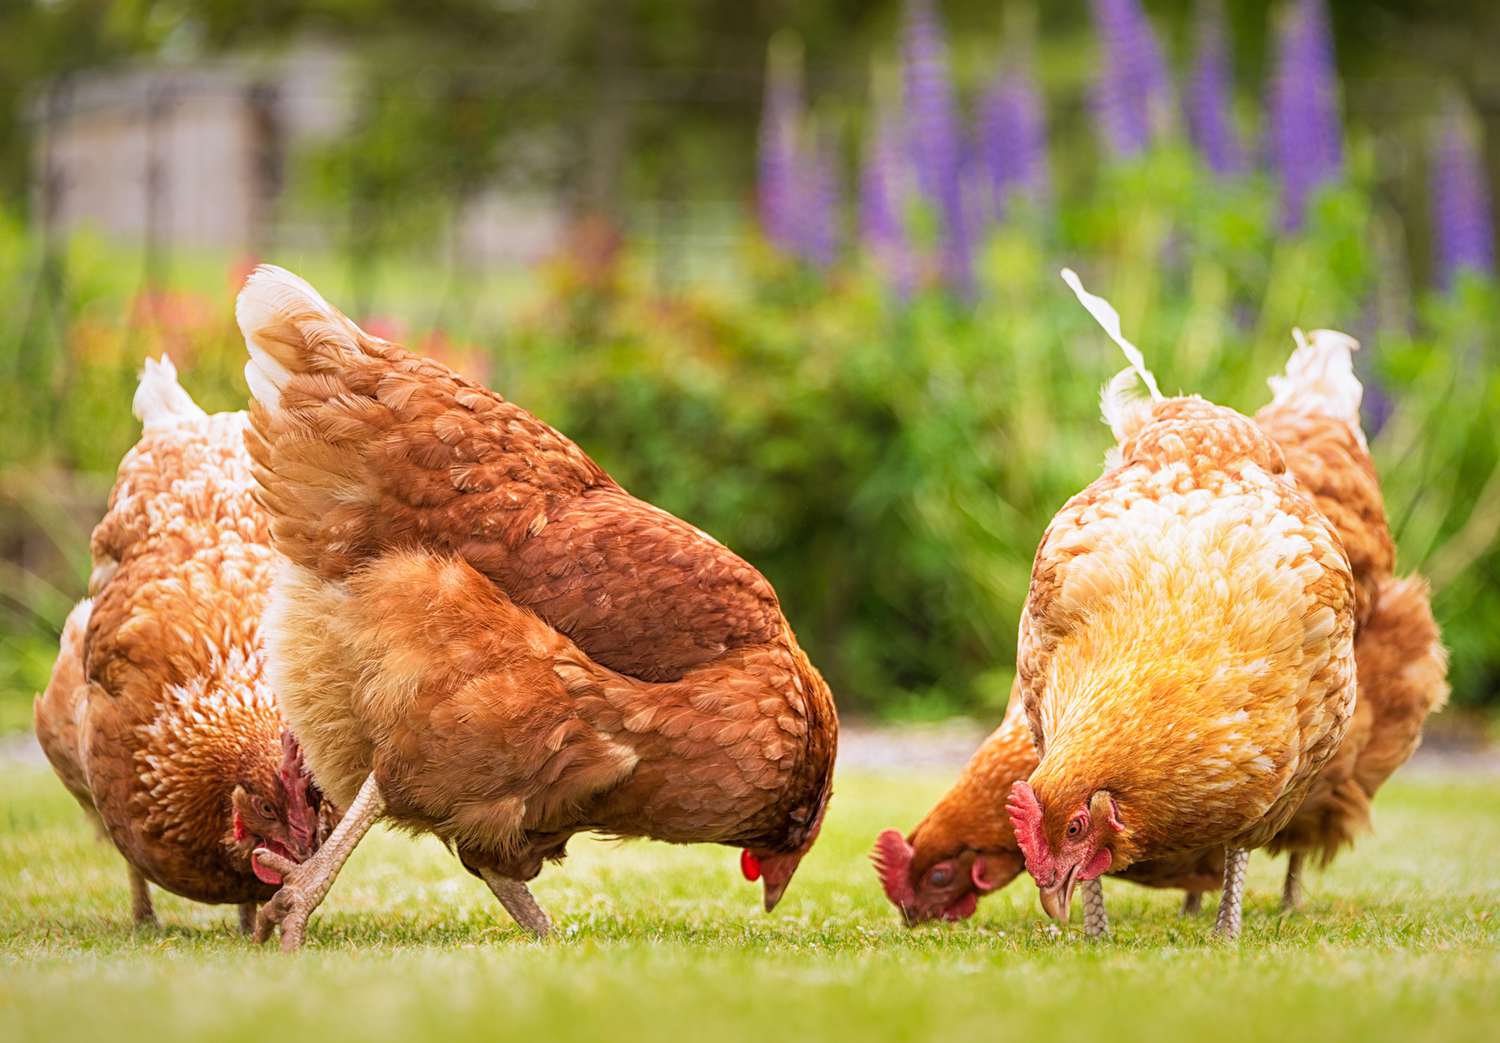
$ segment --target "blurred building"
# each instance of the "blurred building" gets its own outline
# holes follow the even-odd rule
[[[53,84],[35,104],[35,210],[59,233],[87,229],[112,239],[179,247],[265,252],[277,246],[326,246],[340,216],[299,211],[288,191],[299,155],[347,129],[357,109],[358,76],[353,61],[335,46],[306,44],[272,57],[238,57],[189,66],[161,65],[78,75]],[[459,250],[473,263],[528,260],[552,250],[560,237],[561,216],[550,202],[488,189],[476,193],[453,224]]]

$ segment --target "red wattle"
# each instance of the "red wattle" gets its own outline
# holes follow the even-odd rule
[[[1078,875],[1079,879],[1085,881],[1097,878],[1108,870],[1112,862],[1112,853],[1106,848],[1101,848],[1091,859]]]
[[[741,861],[741,872],[747,881],[754,882],[760,879],[762,872],[760,861],[749,849],[742,850]]]

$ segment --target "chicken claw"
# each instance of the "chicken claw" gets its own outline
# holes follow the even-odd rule
[[[504,876],[492,869],[482,869],[479,874],[518,925],[529,930],[540,940],[545,940],[550,934],[551,925],[548,916],[540,907],[524,881]]]
[[[261,908],[256,917],[254,939],[258,944],[267,941],[274,926],[281,926],[281,951],[291,953],[303,944],[308,919],[326,895],[341,868],[358,843],[384,811],[385,802],[372,773],[366,779],[337,827],[313,857],[300,865],[266,849],[257,849],[251,854],[261,865],[281,875],[283,879],[281,887]]]

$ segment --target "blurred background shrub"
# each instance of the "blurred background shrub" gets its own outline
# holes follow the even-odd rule
[[[168,351],[205,408],[244,404],[231,298],[256,255],[296,268],[372,329],[486,382],[570,434],[630,489],[701,526],[763,568],[847,711],[903,718],[997,712],[1009,689],[1018,613],[1040,532],[1061,503],[1096,474],[1110,439],[1098,418],[1097,391],[1121,360],[1056,277],[1066,263],[1115,304],[1163,385],[1254,411],[1292,348],[1291,328],[1342,327],[1360,338],[1367,422],[1404,568],[1428,573],[1452,653],[1456,704],[1475,709],[1500,704],[1500,320],[1485,134],[1496,96],[1469,38],[1497,21],[1492,5],[1151,3],[615,4],[440,4],[424,11],[393,4],[88,3],[53,0],[0,13],[0,33],[16,110],[0,128],[0,170],[17,187],[0,226],[0,727],[19,727],[47,673],[61,621],[87,575],[87,542],[120,455],[138,434],[128,406],[142,357]],[[251,180],[241,225],[214,224],[236,210],[237,181],[213,179],[211,142],[249,111]],[[141,165],[117,171],[131,191],[92,201],[95,164],[134,132]],[[336,98],[323,135],[285,133],[303,96]],[[485,245],[524,226],[530,252],[497,256]],[[139,93],[138,115],[107,123],[125,86]],[[264,64],[260,50],[310,55],[291,65]]]

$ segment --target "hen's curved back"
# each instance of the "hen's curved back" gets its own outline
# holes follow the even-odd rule
[[[322,579],[337,579],[388,550],[415,546],[463,558],[518,603],[532,610],[603,665],[642,680],[671,680],[729,650],[781,640],[787,631],[775,594],[757,570],[700,530],[626,493],[571,440],[514,404],[442,366],[364,333],[301,279],[279,268],[263,267],[253,274],[241,294],[236,312],[252,358],[245,372],[255,400],[247,443],[278,551]]]

